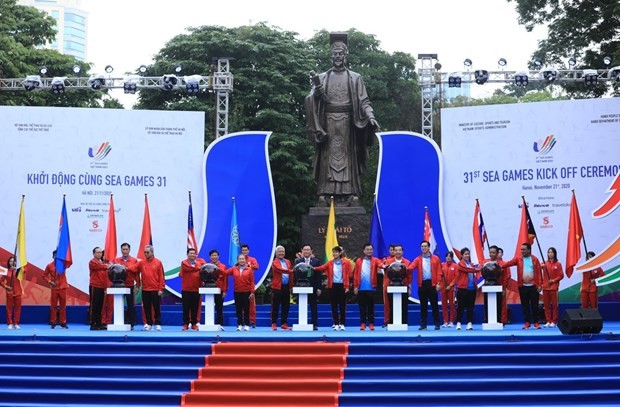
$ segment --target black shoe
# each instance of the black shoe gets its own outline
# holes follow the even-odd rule
[[[252,323],[251,326],[251,328],[256,328],[256,324],[254,323]]]
[[[440,325],[435,325],[435,330],[440,330]]]
[[[56,325],[57,324],[53,323],[51,325],[51,329],[55,329]]]
[[[91,325],[90,328],[91,331],[99,330],[98,326],[94,325]]]
[[[315,331],[319,330],[318,329],[318,328],[315,324],[313,327],[314,332]]]
[[[425,326],[421,326],[420,325],[419,330],[427,330],[427,327]]]
[[[61,328],[64,329],[68,329],[68,328],[67,324],[61,324]]]

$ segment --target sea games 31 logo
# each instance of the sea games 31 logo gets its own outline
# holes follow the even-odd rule
[[[108,163],[104,159],[109,155],[112,149],[110,143],[106,141],[102,143],[98,146],[89,147],[88,152],[88,156],[92,159],[91,164],[91,168],[108,168]]]
[[[537,157],[536,162],[552,162],[554,157],[550,154],[557,142],[557,141],[554,135],[549,135],[543,140],[539,140],[533,144],[533,150],[537,153]]]

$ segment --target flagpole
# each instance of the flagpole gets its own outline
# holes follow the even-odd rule
[[[535,238],[539,251],[541,257],[541,261],[544,263],[546,261],[541,247],[537,233],[536,232],[535,237]],[[523,205],[525,205],[526,211],[531,222],[531,217],[529,217],[529,211],[527,210],[527,206],[524,195],[522,195]],[[548,278],[549,280],[549,272],[545,266],[544,268]],[[532,223],[532,228],[534,228],[534,226]]]
[[[488,234],[485,227],[486,240],[487,248],[490,252],[490,246],[489,241]],[[475,198],[476,201],[479,207],[480,207],[479,200],[478,198]],[[480,208],[480,212],[481,214],[481,210]]]
[[[585,251],[586,259],[588,251],[586,242],[585,238],[585,234],[583,231],[583,226],[582,229],[582,239]],[[572,189],[573,196],[575,197],[575,203],[576,201],[576,196],[575,191],[576,190]]]

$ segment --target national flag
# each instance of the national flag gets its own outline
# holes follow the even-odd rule
[[[337,246],[339,246],[337,236],[335,216],[335,211],[333,197],[331,201],[328,219],[328,222],[326,228],[326,236],[324,258],[324,262],[326,262],[333,258],[332,253],[332,249]]]
[[[153,244],[151,228],[150,215],[148,201],[148,197],[145,193],[145,208],[143,222],[141,237],[137,257],[142,260],[146,259],[143,252],[145,246]]]
[[[519,233],[515,252],[515,256],[520,256],[521,251],[520,250],[523,243],[533,244],[536,237],[536,234],[533,223],[528,210],[526,202],[524,197],[522,197],[522,213]]]
[[[384,238],[382,225],[376,198],[373,204],[373,208],[370,227],[369,240],[373,247],[375,256],[382,259],[388,256],[389,252],[386,244]]]
[[[434,235],[427,206],[425,208],[424,231],[424,235],[423,239],[430,243],[430,249],[431,253],[436,254],[437,247],[437,243]]]
[[[106,259],[112,261],[117,257],[117,237],[115,217],[115,212],[113,200],[113,195],[110,196],[108,223],[105,240],[104,251],[104,255]]]
[[[72,265],[72,257],[70,236],[65,198],[63,195],[63,202],[59,225],[59,230],[55,261],[55,267],[58,274],[61,274]]]
[[[476,201],[472,230],[473,243],[472,241],[471,262],[474,264],[479,264],[484,261],[485,257],[484,252],[484,243],[488,240],[486,231],[478,199]]]
[[[575,266],[581,257],[581,250],[580,243],[583,237],[583,230],[575,194],[573,192],[570,209],[568,228],[568,233],[566,263],[566,273],[568,277],[571,277]]]
[[[197,244],[194,232],[194,227],[193,214],[191,196],[191,191],[189,191],[189,198],[188,221],[188,227],[187,248],[189,249],[191,248],[197,250]]]
[[[232,199],[232,211],[230,232],[229,247],[229,254],[228,263],[231,267],[237,263],[238,256],[241,252],[240,241],[240,236],[237,218],[236,203],[234,196]]]
[[[28,265],[26,253],[26,237],[25,216],[24,203],[25,197],[23,194],[20,209],[18,224],[16,243],[14,254],[16,261],[17,277],[20,282],[23,278],[25,267]]]

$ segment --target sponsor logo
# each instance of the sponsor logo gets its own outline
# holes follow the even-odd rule
[[[99,221],[97,220],[93,220],[91,224],[91,228],[89,228],[89,231],[92,232],[102,232],[102,230],[99,226]]]
[[[111,146],[109,142],[103,142],[101,145],[97,146],[91,147],[88,149],[88,153],[89,157],[93,158],[94,161],[101,161],[106,158],[111,151]]]
[[[77,208],[72,208],[72,212],[81,212],[82,210],[82,208],[80,207],[75,207]]]
[[[536,152],[538,156],[544,156],[549,154],[556,144],[556,139],[553,135],[549,135],[543,140],[538,140],[538,142],[534,142],[533,147],[534,152]]]
[[[554,227],[549,216],[544,216],[542,219],[543,221],[541,226],[539,227],[544,228],[552,228]]]

